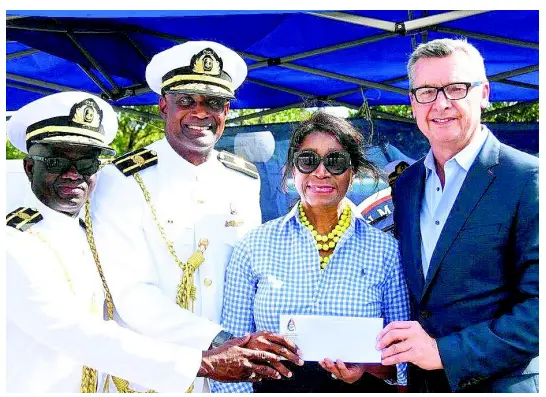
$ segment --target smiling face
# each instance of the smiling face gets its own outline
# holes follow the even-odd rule
[[[167,94],[160,98],[159,107],[165,123],[165,134],[170,145],[178,154],[188,161],[196,165],[206,161],[215,144],[221,136],[225,127],[225,120],[229,107],[229,102],[223,99],[201,95],[175,94]]]
[[[340,175],[333,175],[325,168],[323,163],[321,162],[317,169],[309,174],[302,173],[294,166],[292,170],[294,177],[294,184],[300,196],[301,201],[306,211],[310,206],[314,209],[328,209],[337,208],[339,204],[346,194],[353,179],[354,175],[352,167]],[[298,151],[307,150],[312,150],[322,157],[333,151],[345,150],[333,134],[321,131],[317,131],[309,134],[298,148]]]
[[[443,93],[439,92],[435,102],[424,104],[419,104],[411,93],[410,99],[414,117],[420,130],[428,139],[433,149],[446,149],[455,154],[464,148],[470,141],[473,135],[480,127],[481,110],[487,106],[489,94],[489,84],[485,83],[478,86],[470,88],[466,97],[458,100],[448,100]],[[483,80],[483,73],[467,54],[461,51],[457,51],[447,57],[437,58],[421,58],[415,63],[413,88],[425,86],[441,87],[454,82],[473,82]]]
[[[87,199],[88,199],[95,187],[97,179],[97,173],[90,176],[83,176],[77,171],[73,165],[65,172],[61,174],[48,171],[43,161],[24,159],[24,165],[25,171],[31,183],[31,189],[40,201],[53,210],[72,216],[77,215]],[[63,145],[51,145],[35,144],[30,147],[29,151],[29,155],[48,157],[63,157],[71,160],[88,159],[97,159],[100,153],[98,149],[90,147],[79,147]]]

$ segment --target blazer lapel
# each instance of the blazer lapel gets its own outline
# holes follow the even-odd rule
[[[489,169],[498,163],[500,144],[490,131],[481,151],[470,168],[457,197],[449,214],[432,256],[421,298],[422,299],[426,293],[443,259],[451,246],[454,242],[469,215],[477,204],[496,175]]]
[[[421,203],[424,192],[425,168],[421,159],[418,164],[415,164],[415,169],[407,188],[407,196],[408,200],[405,204],[405,214],[407,214],[407,222],[403,227],[409,237],[406,241],[409,241],[410,260],[405,263],[407,274],[408,287],[413,290],[412,295],[417,297],[421,296],[424,284],[424,278],[422,266],[421,251],[420,216]]]

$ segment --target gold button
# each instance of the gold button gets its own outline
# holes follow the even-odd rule
[[[211,286],[212,282],[213,281],[207,278],[205,278],[204,283],[205,286],[207,287]]]

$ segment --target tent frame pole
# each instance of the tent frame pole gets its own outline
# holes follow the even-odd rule
[[[364,26],[372,27],[400,34],[405,34],[414,30],[420,30],[434,25],[488,12],[487,10],[476,11],[472,10],[470,11],[452,11],[420,18],[403,22],[392,22],[350,14],[342,12],[308,12],[308,14],[320,17],[327,18],[343,22]]]
[[[371,36],[370,36],[363,39],[355,40],[321,48],[309,51],[278,58],[270,58],[263,61],[257,62],[248,66],[248,70],[252,70],[264,67],[280,65],[296,60],[340,50],[371,43],[390,38],[397,37],[397,35],[393,33],[383,33]]]

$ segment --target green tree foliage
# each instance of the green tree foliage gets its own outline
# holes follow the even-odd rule
[[[249,125],[268,124],[303,121],[309,117],[311,113],[308,109],[302,108],[294,108],[285,110],[275,113],[233,123],[227,120],[227,123],[231,125],[242,126]],[[238,109],[234,110],[230,110],[229,119],[233,119],[239,117],[248,115],[264,110],[262,109]]]
[[[118,119],[119,125],[117,135],[111,145],[116,151],[118,156],[128,152],[145,146],[163,137],[164,135],[164,121],[155,119],[145,116],[138,115],[131,113],[123,112],[118,114]],[[149,113],[159,115],[159,110],[157,105],[152,106],[130,106],[129,108],[144,113]]]
[[[505,112],[500,113],[489,117],[486,116],[483,120],[489,122],[507,123],[516,122],[523,122],[527,123],[532,122],[538,122],[539,118],[539,103],[534,103],[526,106],[518,108]],[[501,103],[491,103],[487,110],[489,112],[503,107],[515,105],[518,102],[503,102]]]
[[[539,112],[539,103],[533,103],[526,106],[520,107],[506,112],[502,112],[489,117],[483,117],[482,121],[504,123],[516,122],[527,123],[538,122]],[[407,105],[393,105],[391,106],[379,106],[371,107],[370,109],[392,114],[403,117],[412,118],[411,106]],[[494,103],[491,103],[484,113],[511,106],[516,104],[518,102],[498,102]],[[349,112],[349,118],[357,118],[364,117],[365,113],[363,109],[356,111],[353,110]]]
[[[164,122],[160,120],[137,114],[123,112],[118,114],[119,128],[116,137],[112,143],[118,155],[140,148],[164,137]],[[255,109],[243,109],[231,110],[227,121],[228,125],[246,125],[267,124],[302,121],[311,116],[312,110],[301,108],[294,108],[263,116],[233,123],[228,120],[247,115],[260,111]],[[538,102],[522,108],[515,109],[506,113],[500,113],[483,120],[491,122],[538,122],[539,110]],[[393,106],[377,106],[370,109],[412,118],[411,107],[406,105],[395,105]],[[6,159],[13,159],[23,158],[24,154],[16,149],[6,140]],[[159,114],[158,105],[153,106],[132,106],[127,108],[145,113]],[[514,103],[501,102],[491,104],[487,111],[491,111],[503,107],[513,105]],[[364,111],[349,111],[349,118],[364,117]]]
[[[25,157],[25,153],[22,152],[15,148],[6,138],[6,159],[22,159]]]
[[[393,114],[399,116],[408,118],[412,118],[412,113],[410,105],[392,105],[390,106],[378,106],[370,107],[370,110],[374,110]],[[366,116],[366,111],[362,108],[358,110],[349,110],[349,118],[361,118]]]

